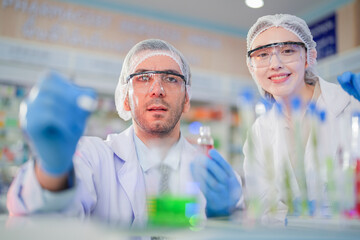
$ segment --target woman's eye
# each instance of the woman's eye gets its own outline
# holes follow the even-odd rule
[[[255,57],[259,59],[267,58],[269,55],[267,52],[263,52],[256,54],[256,56]]]
[[[290,48],[286,49],[285,49],[280,53],[287,55],[292,54],[296,52],[294,49]]]

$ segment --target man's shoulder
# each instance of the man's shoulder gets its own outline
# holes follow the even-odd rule
[[[83,136],[80,140],[77,149],[81,151],[85,151],[90,153],[93,155],[99,154],[100,155],[106,154],[108,153],[113,154],[119,146],[124,145],[128,145],[127,142],[132,140],[131,133],[132,129],[131,127],[119,133],[112,133],[107,135],[106,139],[103,139],[99,137],[95,136]]]
[[[104,143],[104,139],[101,138],[97,136],[82,136],[79,141],[80,146],[81,145],[88,144],[102,144]]]
[[[125,138],[132,136],[133,132],[133,127],[131,124],[131,126],[127,128],[119,133],[112,133],[108,134],[106,140],[104,141],[108,142],[117,141],[118,139]]]
[[[91,152],[91,154],[94,154],[96,152],[103,152],[108,150],[108,145],[107,145],[105,140],[99,137],[95,136],[82,136],[80,140],[77,148],[78,150],[83,151]]]

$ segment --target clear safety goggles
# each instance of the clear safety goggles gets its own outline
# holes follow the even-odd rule
[[[302,55],[302,48],[306,49],[305,43],[300,42],[281,42],[277,43],[273,43],[258,47],[252,50],[248,51],[247,55],[249,56],[251,66],[257,68],[269,67],[273,55],[276,55],[278,59],[283,63],[289,63],[299,61]]]
[[[185,77],[183,75],[170,71],[145,71],[147,72],[142,72],[130,74],[127,78],[127,82],[131,83],[134,90],[145,92],[149,91],[150,87],[152,87],[158,78],[161,88],[166,91],[172,92],[173,91],[179,91],[186,83]]]

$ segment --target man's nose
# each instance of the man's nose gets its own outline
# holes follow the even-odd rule
[[[149,92],[151,96],[165,96],[165,91],[162,84],[162,80],[161,76],[155,75],[153,77],[153,81],[150,87],[149,88]]]

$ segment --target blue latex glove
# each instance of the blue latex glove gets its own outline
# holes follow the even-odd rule
[[[360,73],[355,74],[351,72],[346,72],[341,75],[337,77],[338,81],[344,90],[355,98],[360,101]]]
[[[54,72],[50,72],[32,89],[27,100],[22,105],[20,109],[20,122],[23,129],[30,141],[30,145],[35,152],[37,158],[37,162],[44,171],[51,175],[56,176],[64,174],[72,170],[73,166],[72,158],[75,151],[78,140],[82,136],[85,126],[86,120],[94,107],[96,102],[96,93],[90,89],[81,88],[69,82],[62,76]]]
[[[223,216],[227,216],[231,214],[235,208],[237,203],[240,199],[242,192],[241,186],[232,168],[215,149],[211,149],[208,153],[210,157],[203,155],[191,164],[191,170],[194,180],[199,183],[201,191],[203,192],[207,201],[206,210],[207,217]]]

